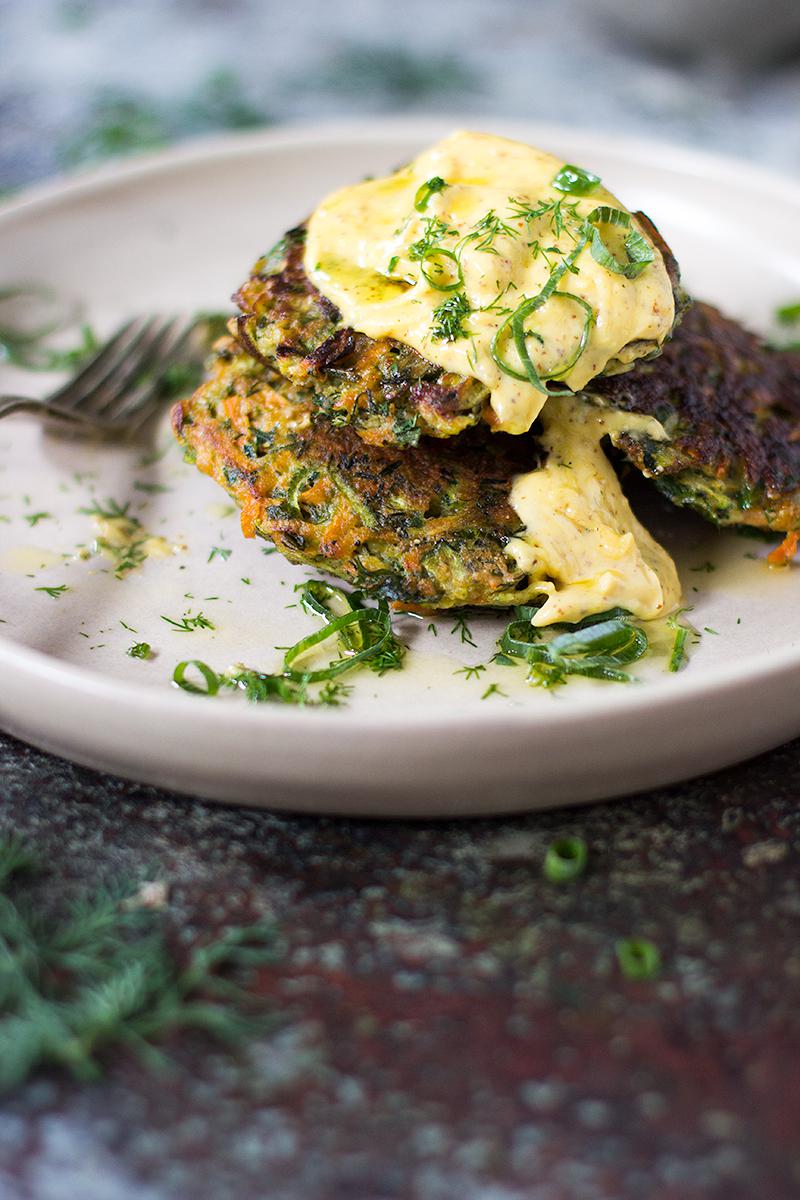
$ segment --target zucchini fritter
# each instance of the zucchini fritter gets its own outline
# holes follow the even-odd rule
[[[271,387],[262,365],[228,339],[219,343],[207,382],[190,398],[173,408],[173,427],[189,458],[226,489],[241,509],[243,533],[270,538],[288,559],[336,574],[367,591],[401,603],[435,608],[474,605],[503,607],[525,602],[540,593],[505,551],[509,538],[520,531],[520,521],[508,502],[513,476],[538,465],[541,455],[533,436],[492,435],[486,427],[466,432],[453,442],[422,438],[416,447],[368,446],[350,427],[337,427],[319,415],[305,393],[282,385],[280,393]]]
[[[344,325],[338,308],[314,286],[303,268],[306,228],[302,225],[288,232],[269,253],[258,260],[249,279],[233,297],[242,313],[230,321],[230,332],[249,354],[307,393],[308,399],[336,425],[350,425],[368,443],[375,445],[415,446],[422,435],[446,439],[482,422],[494,422],[487,388],[477,380],[446,372],[394,337],[372,338]],[[674,256],[654,225],[642,212],[635,215],[663,256],[673,289],[679,316],[685,301]]]
[[[400,341],[391,337],[372,339],[343,325],[338,308],[317,290],[303,270],[305,228],[301,226],[289,232],[270,252],[257,262],[250,278],[233,297],[243,312],[231,321],[230,331],[251,355],[278,372],[294,385],[306,390],[308,397],[334,424],[351,426],[370,444],[416,445],[422,434],[444,439],[478,423],[488,410],[489,392],[479,381],[446,372]]]
[[[775,350],[710,305],[693,303],[660,357],[623,375],[595,380],[587,391],[616,409],[652,415],[662,423],[671,440],[657,441],[637,433],[619,433],[612,439],[634,465],[674,503],[692,508],[718,525],[744,525],[781,532],[800,528],[800,352]]]

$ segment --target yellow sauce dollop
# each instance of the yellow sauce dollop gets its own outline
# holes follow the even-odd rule
[[[481,133],[457,132],[435,145],[394,175],[344,188],[325,199],[309,220],[304,266],[316,286],[338,306],[346,323],[371,337],[394,336],[445,370],[478,379],[490,390],[495,428],[516,434],[528,431],[547,399],[528,379],[518,379],[499,368],[492,354],[492,340],[509,315],[525,298],[538,296],[556,266],[573,250],[582,224],[599,205],[629,211],[599,184],[584,196],[566,194],[552,185],[564,162],[531,146]],[[579,297],[593,312],[585,346],[568,370],[558,375],[558,384],[577,390],[605,371],[619,370],[660,345],[671,330],[675,313],[672,287],[660,251],[632,217],[630,228],[604,228],[603,237],[619,261],[625,262],[624,237],[633,230],[640,233],[652,250],[652,259],[634,279],[611,271],[595,260],[587,243],[556,290]],[[527,349],[539,374],[545,375],[570,362],[580,344],[588,310],[573,300],[550,298],[525,321]],[[471,310],[463,321],[464,337],[437,337],[437,309],[450,297],[462,292]],[[521,364],[512,340],[504,335],[502,348],[505,361],[519,372]],[[419,247],[426,242],[448,252],[420,260]],[[424,187],[428,180],[441,180],[447,185],[425,196]]]
[[[663,616],[679,604],[681,591],[676,568],[669,554],[652,537],[634,515],[600,443],[605,434],[621,429],[638,429],[657,439],[665,437],[663,429],[654,418],[604,409],[579,398],[555,397],[549,399],[542,415],[543,432],[539,439],[548,455],[543,467],[516,477],[509,501],[527,528],[509,542],[508,549],[520,567],[541,584],[541,593],[548,597],[531,622],[536,626],[577,621],[589,615],[619,606],[646,620]]]

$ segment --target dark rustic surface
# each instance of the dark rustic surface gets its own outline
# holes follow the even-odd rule
[[[798,742],[718,775],[630,800],[581,810],[462,824],[394,824],[290,817],[204,804],[89,772],[0,737],[2,821],[26,834],[52,866],[52,888],[143,871],[170,884],[169,922],[185,941],[207,934],[223,920],[273,914],[286,939],[286,957],[257,980],[284,1017],[279,1030],[234,1060],[197,1037],[179,1038],[169,1047],[175,1070],[159,1078],[122,1054],[110,1054],[104,1082],[79,1086],[55,1074],[41,1076],[0,1108],[0,1195],[5,1200],[469,1200],[788,1200],[800,1196],[800,938]],[[574,885],[556,887],[541,879],[542,854],[553,836],[569,832],[583,835],[591,847],[588,873]],[[661,947],[665,965],[658,981],[633,983],[621,978],[614,956],[614,939],[634,932],[652,938]]]

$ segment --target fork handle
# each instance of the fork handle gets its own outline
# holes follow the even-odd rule
[[[17,395],[0,395],[0,419],[17,412],[27,412],[40,413],[50,417],[55,417],[78,424],[87,424],[86,419],[80,415],[69,410],[45,401]]]

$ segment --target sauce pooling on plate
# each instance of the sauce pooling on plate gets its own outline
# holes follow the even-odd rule
[[[304,267],[316,286],[338,306],[346,323],[372,337],[395,336],[447,371],[478,378],[490,392],[494,427],[515,434],[527,431],[547,401],[547,387],[579,390],[600,373],[621,369],[658,348],[673,327],[675,310],[672,286],[660,252],[624,206],[592,175],[528,145],[481,133],[456,132],[393,175],[344,188],[321,202],[309,224]]]
[[[546,600],[533,619],[534,626],[579,621],[589,615],[621,606],[643,620],[664,616],[680,603],[681,590],[676,568],[668,552],[655,541],[634,515],[600,443],[603,436],[617,429],[639,429],[658,441],[666,435],[655,418],[604,409],[577,397],[554,397],[549,400],[542,415],[543,430],[540,441],[548,456],[541,468],[515,477],[509,501],[526,527],[523,533],[511,539],[508,548],[520,567],[539,585]]]

